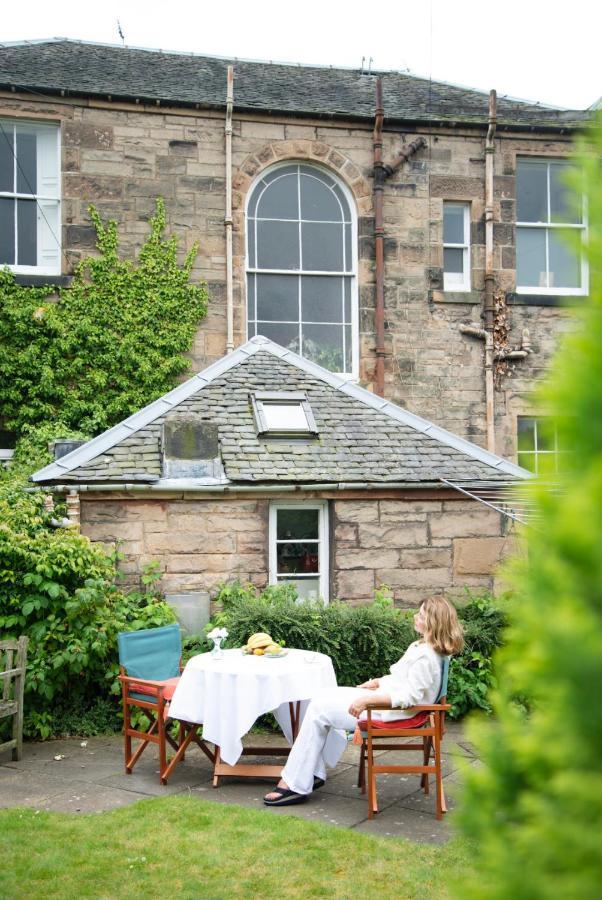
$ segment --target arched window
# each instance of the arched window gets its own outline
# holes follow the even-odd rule
[[[300,163],[278,165],[264,174],[250,192],[247,210],[247,282],[248,338],[261,334],[334,372],[356,377],[357,371],[356,241],[355,220],[347,192],[335,178],[320,168]]]

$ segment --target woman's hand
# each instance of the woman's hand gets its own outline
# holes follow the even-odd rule
[[[378,689],[379,685],[379,679],[371,679],[366,682],[357,686],[362,689],[373,690]]]
[[[353,701],[348,710],[351,715],[357,718],[363,713],[367,707],[369,701],[370,703],[372,699],[371,697],[362,697],[360,696]]]

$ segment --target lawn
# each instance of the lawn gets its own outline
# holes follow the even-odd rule
[[[78,816],[25,809],[0,810],[0,895],[3,900],[18,898],[111,898],[180,896],[197,898],[280,897],[389,898],[446,897],[445,884],[460,878],[470,863],[470,847],[458,838],[441,847],[374,837],[281,815],[271,815],[234,806],[226,807],[184,796],[147,800],[106,813]]]

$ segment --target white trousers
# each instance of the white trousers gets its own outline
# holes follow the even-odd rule
[[[340,730],[354,731],[357,721],[348,711],[351,704],[358,695],[364,694],[365,690],[352,687],[338,687],[323,691],[314,698],[308,706],[297,737],[290,752],[287,762],[282,772],[282,778],[292,791],[301,794],[312,793],[314,776],[326,779],[326,765],[332,768],[336,765],[345,749],[347,744],[346,736]]]

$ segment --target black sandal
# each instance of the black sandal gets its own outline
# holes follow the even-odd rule
[[[270,806],[284,806],[302,803],[306,801],[309,795],[298,794],[288,789],[277,787],[270,791],[270,793],[279,794],[278,799],[270,800],[264,797],[264,804]]]
[[[316,776],[314,776],[313,789],[314,791],[320,788],[325,785],[325,780]]]

